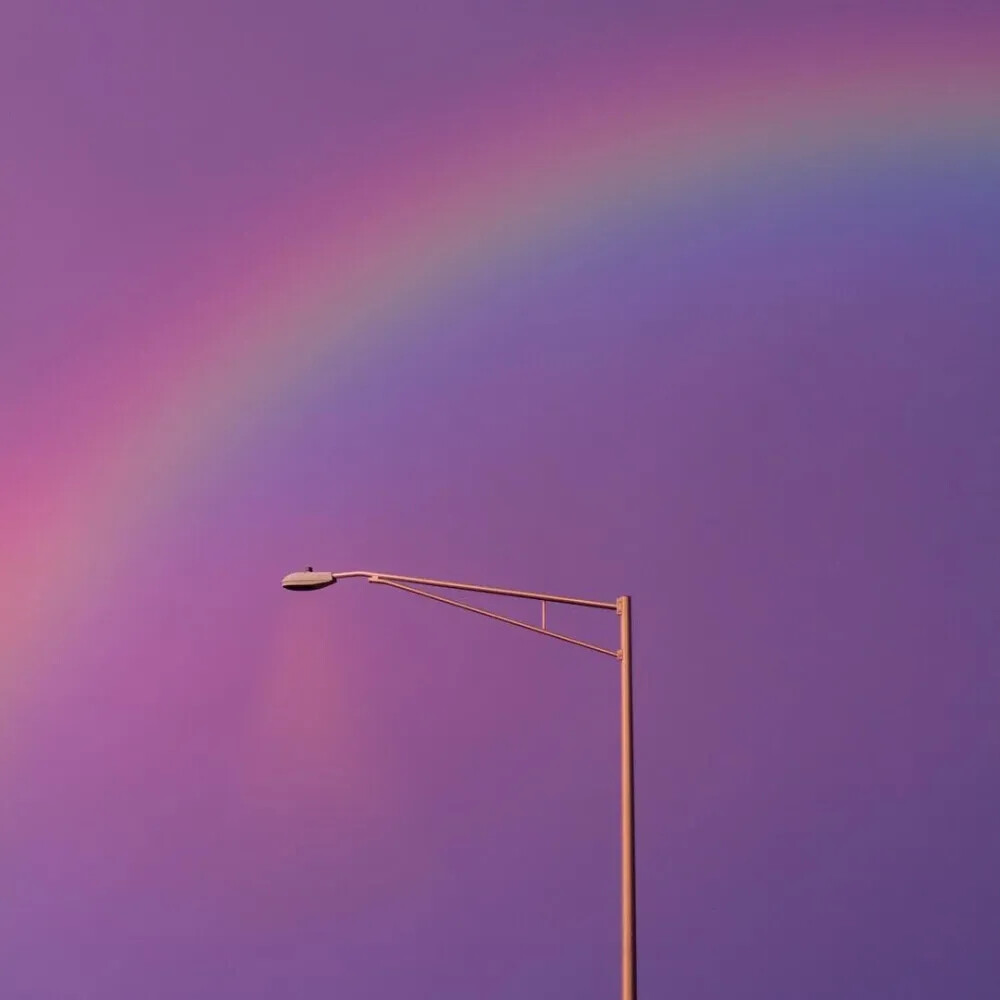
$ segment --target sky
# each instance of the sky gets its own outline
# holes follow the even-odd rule
[[[192,2],[7,0],[0,14],[0,995],[6,1000],[267,1000],[278,997],[605,998],[619,991],[618,672],[611,659],[353,579],[315,594],[286,594],[278,583],[292,569],[372,570],[634,603],[639,995],[648,999],[987,1000],[1000,990],[1000,674],[1000,393],[1000,17],[992,3],[565,0]],[[613,647],[618,623],[608,611],[553,609],[551,627]]]

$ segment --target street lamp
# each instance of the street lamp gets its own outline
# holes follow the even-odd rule
[[[631,597],[623,596],[610,603],[561,596],[367,571],[334,572],[316,572],[310,567],[307,571],[288,574],[282,581],[283,588],[294,591],[320,590],[343,579],[362,578],[370,583],[388,586],[616,658],[620,665],[621,715],[621,818],[622,930],[622,1000],[636,1000],[636,950],[634,788],[631,628]],[[559,604],[615,611],[619,619],[620,641],[618,649],[612,650],[548,629],[546,621],[547,604]],[[541,609],[540,625],[497,614],[482,608],[431,592],[423,588],[494,595],[537,602]]]

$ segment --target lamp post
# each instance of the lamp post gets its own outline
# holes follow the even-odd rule
[[[307,571],[290,573],[282,581],[282,587],[293,592],[323,589],[343,579],[354,578],[366,579],[370,583],[384,585],[613,657],[620,662],[621,758],[621,1000],[636,1000],[636,939],[633,714],[631,630],[631,597],[623,596],[612,602],[602,602],[562,596],[366,571],[334,572],[316,572],[310,567]],[[546,612],[549,603],[616,611],[619,621],[619,649],[613,650],[554,631],[547,627]],[[540,603],[540,624],[534,624],[500,614],[433,592],[439,590],[488,594]]]

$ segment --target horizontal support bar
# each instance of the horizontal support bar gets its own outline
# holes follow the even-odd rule
[[[523,599],[527,599],[568,605],[617,611],[617,603],[596,601],[557,595],[497,588],[479,585],[366,571],[332,572],[334,578],[365,578],[372,582],[389,582],[488,594]]]

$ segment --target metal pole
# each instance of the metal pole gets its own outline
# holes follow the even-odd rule
[[[635,881],[634,777],[632,674],[631,635],[631,597],[623,596],[617,600],[617,611],[620,620],[621,718],[621,838],[622,860],[622,1000],[636,1000],[636,914]]]

